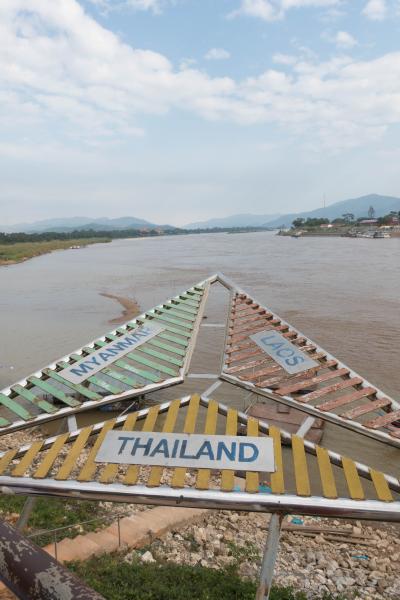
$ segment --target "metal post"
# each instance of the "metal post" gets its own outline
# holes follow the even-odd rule
[[[118,527],[118,547],[122,546],[121,545],[121,540],[120,523],[120,515],[118,515],[117,523]]]
[[[261,566],[260,583],[258,589],[257,588],[256,600],[269,600],[276,560],[279,547],[279,541],[282,523],[284,515],[273,513],[270,520],[268,533],[265,550]]]

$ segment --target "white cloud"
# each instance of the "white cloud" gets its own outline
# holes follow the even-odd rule
[[[201,70],[189,65],[183,69],[175,68],[163,54],[129,46],[86,14],[76,0],[0,0],[0,116],[2,151],[18,152],[14,144],[23,143],[27,130],[34,145],[35,136],[44,143],[48,139],[77,146],[114,143],[127,137],[143,135],[142,120],[145,115],[165,115],[171,110],[185,112],[210,121],[224,121],[245,125],[272,124],[303,140],[312,140],[316,147],[339,148],[359,145],[378,138],[393,125],[400,126],[400,52],[393,52],[370,61],[355,61],[348,56],[321,62],[311,55],[301,55],[297,58],[284,55],[275,55],[276,68],[267,70],[257,76],[236,81],[229,77],[211,77]]]
[[[350,49],[357,45],[357,41],[352,35],[347,32],[343,31],[338,31],[334,39],[335,42],[338,48],[343,49]]]
[[[330,7],[340,4],[340,0],[242,0],[239,8],[230,13],[228,16],[232,18],[240,15],[259,18],[266,21],[272,21],[280,19],[284,17],[286,12],[291,9],[296,8],[315,7],[313,8]]]
[[[207,60],[224,60],[230,58],[230,53],[226,50],[222,48],[211,48],[203,57]]]
[[[137,11],[149,11],[155,14],[160,14],[165,5],[172,0],[88,0],[93,4],[106,12],[109,12],[113,10],[130,9]]]
[[[365,6],[362,12],[366,17],[372,20],[384,20],[387,14],[387,7],[386,0],[369,0]]]
[[[296,56],[283,54],[281,53],[275,53],[272,58],[273,62],[277,64],[281,64],[289,66],[290,65],[294,65],[299,60]]]

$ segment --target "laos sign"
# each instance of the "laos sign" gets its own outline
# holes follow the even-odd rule
[[[150,323],[132,331],[128,334],[119,337],[114,341],[104,345],[104,346],[64,369],[57,373],[63,378],[72,383],[78,384],[84,381],[89,377],[106,367],[111,363],[138,347],[148,340],[154,337],[166,328],[156,323]]]
[[[177,434],[171,433],[110,431],[106,435],[95,459],[96,462],[102,462],[120,464],[155,465],[167,467],[178,467],[239,470],[243,471],[274,472],[275,468],[273,439],[268,437],[255,437],[191,434]]]
[[[293,344],[278,332],[271,330],[267,330],[250,336],[261,349],[270,356],[289,373],[293,374],[305,371],[319,365],[298,347]]]

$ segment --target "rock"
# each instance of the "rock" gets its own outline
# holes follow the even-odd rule
[[[146,551],[141,557],[141,561],[144,563],[154,563],[156,562],[153,556],[150,551]]]

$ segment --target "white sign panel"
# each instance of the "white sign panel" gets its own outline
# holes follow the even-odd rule
[[[150,339],[158,334],[166,328],[156,323],[151,323],[138,328],[127,334],[120,337],[114,341],[109,343],[101,348],[59,372],[59,375],[72,383],[78,384],[84,381],[91,375],[95,374],[108,365],[141,345],[149,339]]]
[[[167,433],[110,431],[106,435],[95,459],[96,462],[145,465],[154,465],[170,467],[206,468],[219,470],[224,469],[248,471],[275,472],[275,467],[273,439],[268,437],[255,437]]]
[[[289,373],[293,374],[305,371],[311,368],[318,366],[320,364],[313,360],[298,347],[293,344],[277,331],[269,330],[257,333],[250,336],[259,347],[270,356]]]

